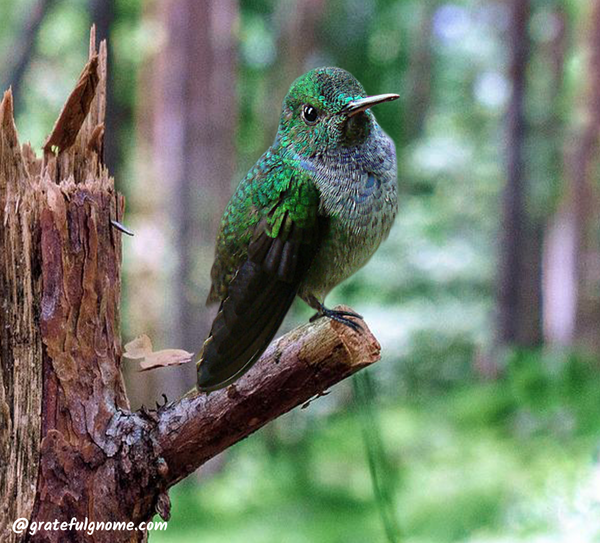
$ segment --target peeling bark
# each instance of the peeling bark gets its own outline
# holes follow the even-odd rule
[[[96,52],[93,32],[89,61],[46,143],[42,160],[27,146],[20,147],[13,121],[12,96],[7,92],[0,106],[0,354],[0,520],[3,541],[65,542],[86,541],[121,543],[147,540],[145,530],[95,532],[50,530],[16,536],[9,528],[18,517],[34,522],[132,522],[136,525],[157,513],[168,520],[170,506],[167,490],[204,462],[283,413],[319,394],[340,380],[379,359],[379,344],[366,327],[362,335],[326,319],[294,330],[273,344],[254,368],[234,385],[205,397],[194,394],[154,411],[131,412],[122,377],[119,322],[121,234],[111,226],[111,220],[120,220],[125,204],[102,160],[106,82],[106,43]]]

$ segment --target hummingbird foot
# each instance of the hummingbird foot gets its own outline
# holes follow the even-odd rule
[[[363,330],[361,325],[353,320],[352,320],[347,317],[353,317],[363,320],[362,316],[352,311],[336,310],[326,308],[323,304],[319,304],[317,313],[310,318],[309,321],[313,322],[319,318],[326,317],[346,325],[353,329],[356,332],[362,332]]]

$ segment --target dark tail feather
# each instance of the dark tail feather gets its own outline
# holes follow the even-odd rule
[[[232,291],[222,304],[212,326],[211,332],[203,347],[198,366],[198,387],[200,391],[209,392],[229,385],[249,369],[258,359],[266,349],[278,330],[295,296],[296,288],[292,285],[269,278],[269,285],[246,284],[246,288]],[[239,314],[236,310],[238,303],[243,309]],[[249,303],[247,297],[255,298]]]
[[[207,392],[228,386],[249,369],[263,353],[276,333],[293,301],[302,278],[308,269],[317,249],[316,236],[317,224],[308,229],[299,228],[285,215],[280,226],[278,237],[272,238],[268,232],[268,221],[265,216],[257,225],[255,235],[248,249],[248,258],[234,276],[228,288],[227,296],[222,302],[208,338],[204,344],[198,364],[198,390]]]

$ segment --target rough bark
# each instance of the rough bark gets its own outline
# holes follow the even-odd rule
[[[39,200],[42,196],[38,186],[31,183],[27,173],[27,151],[20,152],[13,120],[12,94],[7,91],[0,107],[0,349],[0,529],[4,540],[13,541],[12,536],[4,533],[5,527],[15,519],[31,515],[35,496],[40,444],[42,392],[42,335],[37,324],[41,294],[39,239],[35,226],[39,219]]]
[[[92,535],[80,530],[44,530],[18,537],[9,528],[20,517],[36,523],[82,521],[96,522],[147,521],[157,512],[164,518],[169,518],[168,488],[220,452],[283,413],[323,392],[326,388],[379,359],[379,344],[367,329],[359,335],[347,327],[324,320],[294,330],[276,342],[249,373],[229,388],[204,396],[193,394],[155,411],[131,412],[122,379],[119,321],[121,234],[111,226],[111,220],[120,220],[124,205],[102,160],[106,82],[106,47],[103,41],[99,54],[92,45],[89,61],[47,141],[43,159],[37,159],[29,147],[20,147],[14,126],[10,91],[0,105],[0,286],[3,295],[0,310],[0,455],[0,518],[3,541],[85,541],[106,542],[145,541],[145,530],[96,531]]]

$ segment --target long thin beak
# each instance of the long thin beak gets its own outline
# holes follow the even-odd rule
[[[345,105],[340,112],[350,117],[371,107],[378,104],[395,100],[399,98],[399,94],[382,94],[380,95],[370,96],[352,101]]]

